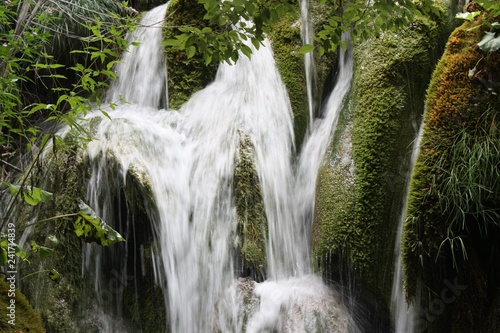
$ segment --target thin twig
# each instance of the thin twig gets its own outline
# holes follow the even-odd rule
[[[4,160],[0,159],[0,163],[1,163],[17,171],[22,172],[23,172],[23,170],[8,162]]]

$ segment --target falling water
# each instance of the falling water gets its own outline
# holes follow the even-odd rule
[[[167,4],[149,12],[132,38],[141,38],[141,44],[126,53],[118,70],[119,84],[111,88],[108,101],[113,102],[121,98],[131,103],[119,103],[108,111],[110,119],[94,111],[88,118],[99,118],[94,140],[88,144],[87,153],[92,169],[88,190],[89,204],[106,220],[115,221],[112,189],[125,187],[130,174],[144,186],[144,205],[154,231],[158,250],[153,254],[156,283],[163,289],[171,332],[209,332],[217,328],[224,332],[242,332],[246,324],[242,319],[245,313],[244,302],[235,285],[235,258],[237,219],[232,186],[241,133],[249,136],[255,149],[255,163],[262,191],[269,231],[267,238],[268,281],[252,285],[254,295],[260,303],[248,320],[248,333],[279,327],[285,328],[300,311],[315,313],[315,317],[309,319],[311,327],[346,330],[352,324],[347,311],[320,279],[310,274],[308,247],[317,171],[334,127],[352,76],[352,54],[341,55],[339,80],[327,104],[324,118],[314,121],[295,173],[292,158],[294,153],[292,113],[289,98],[279,75],[268,40],[258,51],[254,49],[251,60],[242,55],[235,65],[221,64],[214,82],[192,96],[179,111],[160,109],[165,98],[163,69],[165,65],[161,52],[161,29],[156,28],[166,12]],[[94,265],[96,293],[100,292],[102,277],[99,250],[87,248],[85,268]],[[104,313],[101,319],[103,332],[123,330],[117,320]],[[130,213],[126,211],[120,219],[132,224]],[[287,321],[283,321],[281,309],[286,309]],[[217,308],[219,320],[213,319]]]
[[[280,274],[275,275],[280,279],[266,281],[257,285],[254,293],[261,297],[261,306],[250,319],[248,325],[248,332],[261,332],[271,328],[302,332],[311,330],[311,322],[315,322],[319,326],[312,326],[314,330],[337,332],[344,332],[349,328],[356,332],[355,324],[346,316],[347,310],[336,301],[340,297],[331,295],[324,284],[315,276],[310,274],[309,252],[310,230],[315,199],[316,177],[332,133],[335,129],[342,106],[344,98],[349,90],[352,76],[353,59],[351,50],[345,53],[341,52],[339,56],[339,77],[323,111],[324,117],[315,119],[312,128],[305,140],[296,173],[295,184],[292,198],[293,220],[282,220],[278,234],[286,235],[290,243],[295,249],[295,257],[289,258],[283,262],[290,270],[282,270]],[[325,319],[332,315],[331,310],[341,319],[337,322],[333,323]],[[316,313],[320,318],[307,318],[307,313]],[[288,252],[280,252],[283,257],[287,256]],[[299,318],[298,322],[294,323],[294,318]],[[290,259],[297,260],[290,263]],[[286,325],[295,325],[290,328]]]
[[[313,56],[313,52],[309,52],[304,54],[304,61],[305,71],[306,85],[308,101],[308,106],[310,123],[310,130],[312,130],[314,116],[315,100],[314,90],[315,78],[315,65]],[[301,28],[302,42],[304,45],[308,44],[313,45],[311,29],[311,25],[309,17],[309,0],[301,0],[300,4],[301,14]]]
[[[132,32],[128,39],[129,43],[140,43],[140,47],[131,46],[122,56],[122,64],[118,64],[116,71],[117,77],[120,78],[117,84],[113,85],[108,94],[108,99],[112,102],[116,102],[122,99],[122,98],[131,103],[158,108],[165,106],[167,100],[166,91],[166,61],[163,53],[163,49],[157,46],[162,45],[162,29],[163,19],[168,3],[157,7],[146,13],[139,23],[139,28]],[[146,79],[148,84],[144,84]]]
[[[416,316],[416,310],[414,306],[407,304],[403,287],[403,276],[402,267],[401,248],[402,234],[405,217],[411,175],[419,149],[419,145],[423,127],[420,125],[417,137],[413,144],[409,167],[405,179],[405,192],[399,219],[399,223],[395,246],[395,262],[392,293],[391,300],[391,305],[394,321],[395,333],[411,333],[415,332],[415,324],[414,320]]]
[[[344,98],[349,90],[352,78],[353,62],[352,50],[349,47],[346,52],[339,52],[339,72],[335,86],[322,111],[323,117],[315,119],[313,123],[312,128],[305,140],[299,162],[295,193],[295,205],[298,209],[300,220],[304,221],[306,234],[310,233],[308,229],[312,222],[311,220],[314,209],[316,182],[319,167],[327,148],[331,135],[335,130],[343,104]],[[342,37],[347,39],[347,34]]]

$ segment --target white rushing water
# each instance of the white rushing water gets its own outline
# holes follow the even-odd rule
[[[305,228],[306,233],[309,233],[309,229],[314,208],[316,184],[316,180],[319,168],[328,146],[331,135],[335,130],[343,104],[344,99],[350,88],[353,66],[353,60],[352,51],[350,48],[345,52],[339,52],[339,70],[336,84],[321,113],[324,116],[315,119],[312,125],[312,130],[308,131],[302,149],[297,170],[297,178],[295,190],[296,195],[294,204],[302,221],[307,221]]]
[[[293,210],[293,220],[281,220],[283,230],[278,233],[288,238],[295,250],[294,262],[284,260],[280,261],[288,270],[284,269],[276,276],[280,279],[262,282],[255,287],[255,294],[260,295],[261,305],[250,319],[247,328],[249,332],[265,332],[269,329],[287,332],[321,331],[328,332],[355,332],[359,330],[350,318],[346,309],[338,301],[339,297],[331,295],[324,284],[316,277],[310,274],[309,252],[312,217],[315,199],[316,180],[319,167],[328,146],[331,135],[335,129],[343,104],[344,98],[349,90],[352,77],[353,61],[350,49],[347,53],[339,52],[339,73],[337,83],[322,111],[323,117],[315,119],[312,125],[312,130],[308,131],[296,169],[290,209]],[[288,252],[281,252],[281,256],[286,257]],[[316,317],[307,317],[311,313],[315,313]],[[334,323],[331,318],[338,318]]]
[[[114,110],[107,110],[111,120],[96,111],[87,117],[100,117],[94,140],[88,144],[87,152],[92,168],[88,191],[89,204],[106,220],[115,221],[112,188],[124,187],[130,174],[144,184],[148,184],[151,198],[144,202],[155,233],[158,251],[155,255],[155,280],[163,288],[171,332],[210,332],[217,328],[224,332],[243,332],[245,324],[248,333],[280,328],[288,332],[296,332],[309,325],[343,331],[352,324],[347,311],[320,279],[310,274],[309,254],[310,216],[313,208],[316,175],[338,117],[352,74],[352,56],[341,55],[339,79],[321,119],[317,119],[311,127],[298,166],[294,166],[293,125],[291,106],[285,87],[281,80],[268,42],[252,54],[251,60],[242,55],[235,65],[221,64],[214,81],[204,89],[194,94],[179,110],[160,109],[166,97],[164,69],[165,65],[161,52],[161,31],[155,24],[163,19],[167,4],[149,12],[132,38],[139,38],[143,42],[126,53],[117,72],[120,82],[109,90],[109,101],[114,102],[121,97],[131,104],[118,103]],[[253,285],[253,296],[261,300],[246,324],[244,302],[235,285],[236,277],[234,263],[237,235],[237,220],[233,189],[233,178],[242,132],[249,137],[254,145],[256,168],[262,191],[268,225],[267,246],[267,281]],[[101,292],[100,251],[87,250],[86,269],[95,264],[96,295]],[[103,332],[123,330],[115,318],[104,313],[101,319]],[[315,317],[301,322],[296,311],[316,313]],[[283,318],[282,308],[288,309]],[[219,309],[216,320],[214,309]]]
[[[166,78],[166,60],[162,48],[157,46],[162,45],[162,29],[163,20],[168,3],[157,7],[146,13],[140,22],[138,27],[128,38],[129,43],[140,43],[140,48],[132,45],[122,56],[122,64],[118,64],[116,68],[116,74],[119,79],[118,83],[113,85],[108,93],[108,100],[111,102],[118,102],[123,98],[128,102],[136,104],[158,108],[166,106],[167,97]]]
[[[308,100],[309,122],[310,125],[309,130],[312,130],[313,120],[314,120],[315,100],[314,87],[316,78],[315,77],[315,67],[314,56],[313,52],[309,52],[304,54],[304,61],[306,84],[307,94]],[[309,17],[309,0],[300,0],[301,20],[301,28],[302,42],[305,46],[307,44],[312,45],[313,43],[311,24]]]
[[[421,135],[422,135],[423,126],[421,124],[417,136],[413,144],[409,167],[405,179],[405,184],[403,200],[401,204],[401,208],[394,252],[395,254],[395,262],[393,278],[393,284],[391,298],[391,307],[394,323],[395,333],[412,333],[416,332],[416,324],[415,320],[417,312],[414,305],[407,304],[403,284],[403,278],[401,250],[402,235],[409,191],[409,185],[412,171],[418,154]]]

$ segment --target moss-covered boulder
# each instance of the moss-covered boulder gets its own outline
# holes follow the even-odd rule
[[[494,332],[500,330],[500,256],[500,170],[500,136],[497,125],[500,114],[500,52],[482,52],[477,45],[483,35],[484,27],[478,28],[483,19],[479,18],[473,23],[467,22],[453,32],[446,46],[446,50],[435,71],[427,93],[424,121],[425,126],[419,155],[412,179],[406,223],[404,229],[404,245],[403,254],[407,293],[411,300],[421,299],[421,322],[431,332]]]
[[[442,21],[419,16],[412,25],[396,33],[388,32],[355,46],[354,53],[355,60],[352,87],[324,163],[319,172],[317,183],[317,196],[313,229],[313,256],[319,270],[330,278],[337,280],[345,273],[355,280],[359,290],[368,298],[381,301],[382,306],[388,306],[391,294],[394,247],[395,237],[405,190],[406,176],[409,169],[409,159],[423,109],[425,91],[435,62],[439,36],[442,32]]]

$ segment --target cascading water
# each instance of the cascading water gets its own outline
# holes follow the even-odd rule
[[[157,7],[148,12],[141,20],[139,24],[139,29],[135,30],[128,38],[130,43],[140,43],[142,47],[130,47],[128,51],[123,54],[121,59],[123,63],[117,65],[116,72],[118,78],[126,78],[126,80],[119,80],[117,84],[113,85],[108,94],[108,100],[111,102],[118,102],[123,96],[127,102],[145,106],[159,108],[165,106],[167,102],[166,69],[166,60],[162,48],[157,47],[162,44],[162,29],[163,17],[168,4]]]
[[[306,84],[307,93],[308,101],[308,105],[310,125],[309,130],[312,130],[314,116],[315,102],[314,90],[315,76],[315,64],[313,54],[312,52],[308,52],[304,54],[304,61]],[[304,45],[308,44],[312,45],[313,43],[311,30],[311,26],[309,16],[309,0],[301,0],[300,4],[301,14],[301,28],[302,42]]]
[[[108,99],[112,103],[122,98],[131,104],[119,103],[107,111],[111,119],[101,116],[97,110],[87,118],[100,118],[93,141],[88,144],[87,153],[92,169],[88,190],[89,203],[104,219],[115,220],[118,214],[111,190],[125,187],[131,174],[146,187],[143,203],[155,234],[157,251],[153,250],[155,281],[163,289],[171,332],[209,332],[217,329],[223,332],[259,332],[270,329],[290,331],[316,330],[345,331],[354,326],[345,308],[319,278],[311,275],[308,249],[317,171],[338,118],[343,99],[349,88],[352,74],[352,54],[341,54],[339,79],[321,119],[315,120],[304,147],[295,173],[292,159],[294,153],[292,115],[289,99],[276,67],[270,45],[266,40],[258,51],[254,49],[251,60],[242,55],[235,65],[221,64],[214,82],[194,95],[177,111],[160,109],[165,98],[165,77],[159,74],[165,66],[161,51],[161,30],[150,25],[163,19],[167,4],[148,12],[132,38],[140,38],[141,45],[126,53],[118,70],[119,84],[111,88]],[[252,285],[254,297],[260,301],[250,316],[235,285],[236,279],[234,261],[237,238],[237,220],[233,189],[233,178],[242,132],[250,137],[255,151],[255,164],[262,191],[269,231],[267,237],[268,281]],[[89,247],[86,251],[86,269],[94,265],[96,293],[100,294],[102,264],[99,250]],[[104,314],[101,319],[101,332],[111,332],[124,329],[116,319],[120,314],[118,305],[117,315]],[[128,221],[131,217],[127,209],[118,220]],[[127,270],[123,263],[121,270],[122,278]],[[298,319],[297,313],[302,313],[304,320]],[[118,294],[116,304],[122,300]]]
[[[297,169],[297,178],[295,191],[296,195],[294,207],[298,207],[300,219],[310,226],[314,208],[316,184],[317,173],[328,145],[331,134],[335,130],[343,103],[344,98],[349,90],[352,78],[353,62],[352,50],[350,48],[345,52],[339,52],[339,70],[337,80],[335,86],[322,111],[323,117],[315,119],[312,126],[312,130],[305,139],[302,150]],[[344,40],[349,37],[344,34],[343,38]],[[308,227],[305,234],[309,234]]]
[[[406,304],[406,299],[403,287],[403,274],[402,269],[401,246],[403,228],[407,204],[411,174],[418,154],[420,141],[423,126],[421,124],[417,136],[413,144],[409,167],[405,179],[404,199],[401,205],[401,210],[399,220],[399,224],[396,238],[395,249],[395,261],[391,302],[391,308],[393,316],[395,333],[410,333],[417,332],[415,326],[416,310],[414,306]]]

